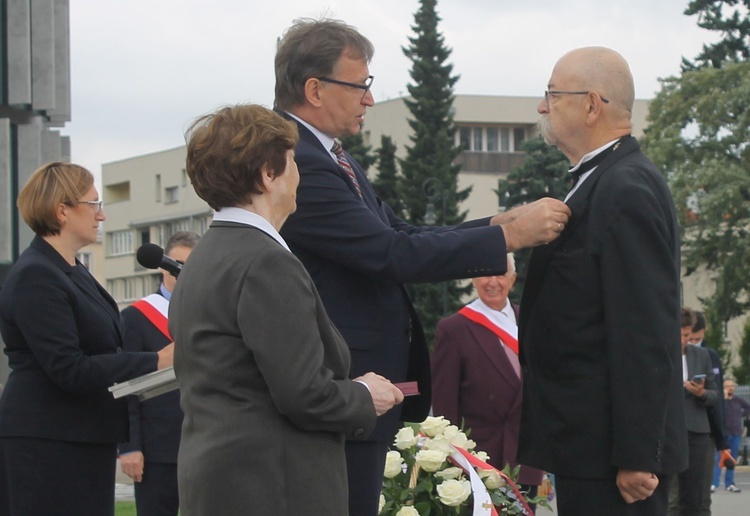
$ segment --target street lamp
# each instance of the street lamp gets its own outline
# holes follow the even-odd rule
[[[424,219],[426,224],[432,226],[437,222],[437,218],[435,214],[435,208],[434,201],[440,201],[441,205],[441,216],[440,225],[446,225],[446,210],[447,192],[442,182],[438,178],[432,177],[425,180],[422,186],[428,201],[426,208]],[[442,304],[442,314],[446,317],[448,310],[448,283],[443,281]]]

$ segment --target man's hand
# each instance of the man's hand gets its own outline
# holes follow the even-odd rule
[[[567,223],[571,214],[570,210],[564,202],[551,198],[543,198],[533,203],[516,208],[492,218],[491,224],[500,225],[504,232],[508,253],[520,249],[549,243],[559,236]]]
[[[144,457],[142,451],[135,451],[120,456],[121,471],[135,482],[141,482],[144,468]]]
[[[158,357],[157,370],[160,370],[169,367],[173,365],[174,346],[174,342],[171,342],[157,353]]]
[[[622,496],[628,504],[638,501],[644,500],[652,495],[659,484],[659,480],[653,473],[630,470],[621,468],[618,472],[616,482]]]
[[[355,379],[355,381],[364,382],[367,386],[371,395],[376,412],[378,416],[382,415],[394,406],[403,402],[404,397],[402,392],[387,379],[372,372],[369,372],[364,375]]]
[[[698,381],[690,380],[683,383],[685,389],[696,397],[701,398],[706,394],[705,386],[705,382],[703,379]]]

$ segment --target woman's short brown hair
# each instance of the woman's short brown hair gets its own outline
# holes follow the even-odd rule
[[[187,144],[186,171],[198,196],[204,200],[215,210],[250,202],[250,194],[260,194],[261,170],[266,165],[277,176],[283,173],[286,167],[286,153],[296,145],[298,138],[296,125],[267,108],[256,105],[238,105],[222,108],[216,112],[198,118],[189,128],[186,136]]]
[[[94,178],[90,171],[79,165],[60,162],[52,162],[44,165],[33,173],[19,194],[17,204],[20,213],[24,221],[37,235],[44,236],[56,235],[60,233],[62,226],[57,217],[57,209],[60,203],[73,206],[90,190],[94,183]]]

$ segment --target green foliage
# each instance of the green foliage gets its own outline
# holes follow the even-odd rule
[[[703,266],[715,276],[716,292],[707,302],[716,321],[727,321],[744,313],[750,308],[750,192],[750,62],[724,64],[723,68],[703,68],[684,72],[681,77],[672,77],[662,80],[662,89],[650,106],[650,125],[646,130],[644,150],[668,179],[684,232],[683,259],[687,276]]]
[[[371,153],[372,150],[370,146],[365,145],[362,133],[361,131],[354,135],[342,138],[341,139],[342,148],[352,156],[360,165],[365,173],[367,173],[370,166],[375,162],[375,158]]]
[[[136,507],[134,502],[115,502],[115,516],[136,516],[137,514]]]
[[[376,152],[376,161],[378,169],[378,176],[371,182],[379,198],[389,206],[399,217],[403,217],[403,203],[399,194],[400,178],[398,172],[396,154],[397,147],[389,135],[381,135],[381,146]]]
[[[692,0],[684,13],[689,16],[698,15],[698,27],[721,33],[721,38],[718,42],[711,44],[704,44],[701,54],[693,62],[683,59],[683,71],[708,66],[718,68],[722,66],[727,62],[740,62],[750,60],[750,0]]]
[[[511,171],[506,181],[500,183],[496,191],[508,209],[535,201],[543,197],[551,197],[563,199],[570,186],[570,182],[567,171],[570,166],[568,159],[557,147],[547,145],[541,136],[525,140],[521,148],[526,154],[523,164]],[[531,253],[531,248],[515,252],[517,279],[510,296],[512,302],[519,303],[521,298],[529,258]]]
[[[733,368],[732,372],[737,384],[744,385],[750,384],[750,318],[748,318],[743,329],[742,341],[739,350],[739,365]]]
[[[428,202],[434,205],[437,223],[451,225],[461,223],[467,214],[458,212],[459,203],[468,197],[470,189],[458,190],[458,175],[461,167],[453,163],[463,150],[455,144],[455,128],[452,115],[453,88],[459,76],[452,74],[452,65],[446,63],[451,52],[438,29],[439,17],[436,11],[436,0],[420,0],[421,8],[415,13],[414,36],[409,38],[410,45],[402,50],[412,63],[410,74],[413,81],[407,87],[412,98],[405,101],[411,115],[409,122],[413,132],[410,137],[411,145],[407,145],[407,155],[401,164],[403,178],[400,194],[408,223],[424,225]],[[460,307],[460,297],[470,291],[470,285],[462,288],[456,280],[442,284],[410,285],[408,289],[424,326],[428,342],[432,345],[437,320]],[[448,302],[444,303],[446,288]]]

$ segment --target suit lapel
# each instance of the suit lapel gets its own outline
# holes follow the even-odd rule
[[[476,340],[482,350],[487,356],[492,364],[505,379],[512,384],[516,383],[519,379],[514,370],[501,346],[505,346],[500,341],[498,337],[489,330],[477,324],[467,320],[466,323],[470,332]]]

